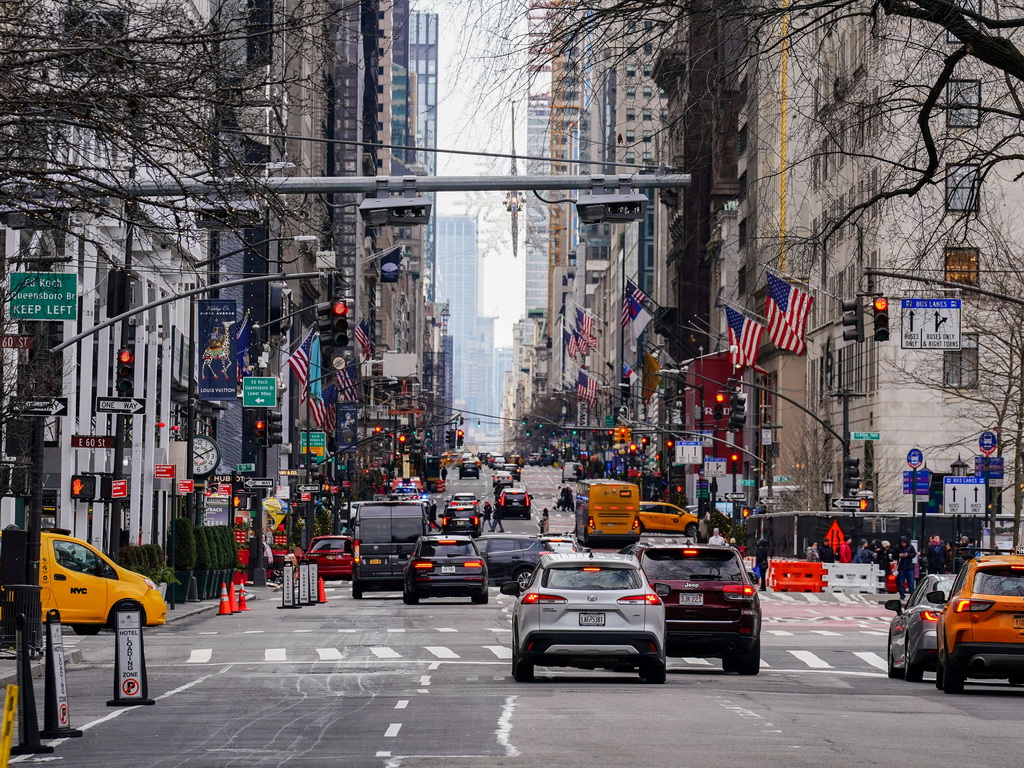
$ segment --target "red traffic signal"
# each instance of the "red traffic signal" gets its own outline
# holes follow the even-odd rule
[[[133,349],[125,348],[118,352],[118,363],[123,364],[132,364],[135,360],[135,354]]]
[[[134,349],[125,347],[118,351],[117,357],[117,361],[115,373],[115,388],[119,396],[130,396],[133,394],[134,382],[135,354]]]
[[[402,434],[398,436],[398,441],[403,444],[407,442],[407,436],[403,434]]]
[[[349,308],[347,303],[343,301],[335,301],[331,303],[330,312],[333,316],[339,317],[348,315],[349,311]]]
[[[873,302],[873,307],[876,312],[881,311],[886,311],[889,307],[889,303],[887,298],[881,297],[876,297]]]
[[[721,392],[717,392],[715,396],[715,402],[719,404],[724,404],[726,400],[726,394]]]

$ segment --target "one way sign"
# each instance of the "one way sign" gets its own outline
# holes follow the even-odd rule
[[[985,498],[985,485],[983,479],[975,477],[961,477],[952,476],[943,478],[943,491],[944,513],[952,515],[965,515],[984,516],[986,507]]]
[[[96,411],[102,413],[110,413],[134,415],[138,415],[144,413],[145,409],[145,400],[140,398],[120,397],[96,397]]]

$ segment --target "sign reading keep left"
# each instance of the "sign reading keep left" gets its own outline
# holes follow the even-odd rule
[[[53,321],[76,320],[78,315],[77,273],[22,272],[10,274],[10,303],[9,314],[12,320],[37,321]]]

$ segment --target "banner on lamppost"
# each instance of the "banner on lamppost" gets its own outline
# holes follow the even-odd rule
[[[577,425],[585,427],[589,425],[589,409],[588,405],[585,401],[581,400],[577,404]]]
[[[235,369],[234,342],[235,335],[231,330],[237,321],[235,299],[204,299],[197,301],[197,324],[198,328],[195,351],[198,399],[205,401],[217,401],[231,399],[237,397],[237,377]]]
[[[357,431],[357,402],[339,402],[337,406],[337,425],[336,446],[339,451],[354,448],[358,440]]]

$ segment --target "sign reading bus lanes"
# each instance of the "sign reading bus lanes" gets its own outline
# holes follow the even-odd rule
[[[68,406],[68,401],[66,397],[44,399],[44,398],[25,400],[21,409],[24,415],[47,416],[63,416],[67,414]]]
[[[985,485],[982,479],[974,477],[964,477],[948,476],[943,478],[943,491],[944,513],[952,515],[966,515],[983,516],[985,512]]]
[[[277,377],[258,377],[248,376],[242,378],[242,391],[243,407],[250,408],[277,408]]]
[[[56,273],[24,272],[10,274],[10,292],[9,315],[12,320],[57,321],[76,320],[78,316],[77,273]]]
[[[96,397],[96,411],[100,412],[133,415],[142,415],[145,411],[145,400],[141,398],[121,397]]]
[[[962,299],[901,299],[901,349],[924,349],[961,350],[961,313]]]
[[[704,457],[704,475],[707,477],[722,477],[726,476],[726,459],[722,458]]]
[[[676,441],[675,446],[675,451],[674,464],[679,465],[688,465],[701,464],[703,459],[703,441]]]

